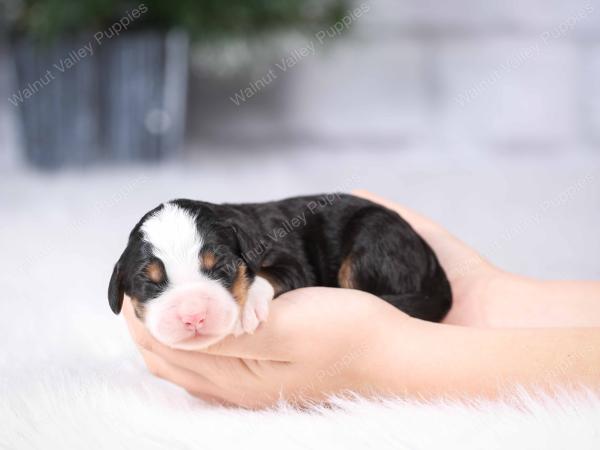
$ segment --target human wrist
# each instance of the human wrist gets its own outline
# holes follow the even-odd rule
[[[361,363],[357,368],[356,379],[361,380],[358,391],[367,392],[373,395],[403,395],[410,392],[418,382],[414,376],[415,372],[412,368],[423,366],[431,353],[428,347],[431,341],[422,344],[418,341],[424,329],[430,323],[419,320],[398,312],[398,314],[389,313],[370,334],[368,340],[361,345],[362,352]]]
[[[497,286],[502,286],[511,275],[486,262],[482,266],[477,268],[477,273],[472,273],[451,280],[452,287],[453,303],[451,309],[443,322],[447,324],[474,327],[481,327],[486,328],[491,326],[491,322],[494,318],[494,309],[497,305],[494,298]]]
[[[597,300],[600,294],[600,283],[596,282],[574,281],[547,281],[503,272],[502,275],[492,280],[488,289],[488,299],[485,303],[483,313],[489,327],[535,327],[597,327],[600,323],[598,304]]]
[[[568,323],[568,317],[571,310],[563,308],[564,302],[555,302],[560,291],[553,283],[507,272],[499,271],[498,275],[490,280],[487,291],[486,300],[482,305],[482,315],[488,327],[495,328],[512,327],[516,328],[531,327],[573,326],[584,325],[576,322]],[[573,291],[568,294],[572,297]]]

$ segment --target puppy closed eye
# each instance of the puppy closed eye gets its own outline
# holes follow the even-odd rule
[[[144,272],[147,278],[152,282],[156,284],[163,283],[166,279],[166,275],[165,271],[164,266],[160,260],[157,259],[150,262],[146,267]]]
[[[217,255],[214,250],[206,249],[201,251],[200,258],[200,265],[203,270],[210,271],[216,267],[218,262]]]
[[[200,270],[213,279],[218,279],[222,281],[227,280],[235,274],[237,266],[234,263],[229,250],[227,247],[219,245],[214,247],[204,249],[200,252],[199,263]]]

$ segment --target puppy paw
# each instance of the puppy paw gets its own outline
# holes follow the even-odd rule
[[[245,333],[252,334],[262,322],[266,321],[269,313],[269,307],[274,295],[274,290],[271,284],[265,279],[261,277],[256,277],[252,285],[250,286],[245,304],[240,312],[240,316],[234,334],[239,335]]]

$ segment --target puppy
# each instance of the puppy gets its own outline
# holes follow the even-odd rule
[[[376,295],[413,317],[431,321],[441,321],[451,306],[451,289],[446,276],[431,248],[397,213],[364,199],[345,194],[328,194],[291,198],[274,202],[250,204],[217,204],[181,199],[162,204],[144,215],[131,232],[127,246],[114,267],[108,290],[109,305],[116,315],[120,312],[125,293],[131,298],[136,314],[156,339],[173,348],[196,349],[208,346],[231,334],[253,333],[267,317],[271,300],[286,291],[309,286],[323,286],[359,289]]]

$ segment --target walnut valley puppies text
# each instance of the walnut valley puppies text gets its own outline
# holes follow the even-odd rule
[[[270,248],[276,243],[285,238],[291,233],[299,228],[307,225],[308,221],[308,216],[322,213],[324,208],[333,205],[336,201],[340,199],[340,193],[329,193],[315,198],[306,203],[305,208],[300,212],[289,218],[284,219],[278,226],[276,226],[257,241],[253,247],[232,263],[226,266],[226,271],[235,272],[238,266],[248,260],[254,260],[258,259]]]
[[[42,73],[38,79],[31,82],[26,86],[11,95],[8,100],[13,106],[18,106],[47,86],[61,74],[71,69],[83,60],[94,55],[103,44],[127,31],[132,25],[137,20],[149,11],[145,3],[140,3],[137,7],[128,11],[118,20],[105,29],[95,32],[90,40],[84,43],[80,47],[75,48],[68,52],[56,61]]]
[[[286,72],[297,65],[307,57],[314,56],[317,52],[317,48],[324,46],[327,42],[336,38],[348,30],[353,24],[357,20],[370,11],[370,7],[367,3],[363,3],[352,10],[334,24],[328,28],[320,30],[313,35],[312,39],[300,46],[293,49],[286,54],[259,78],[251,82],[245,87],[239,90],[229,97],[230,101],[239,106],[243,103],[245,103],[277,79],[279,75]]]
[[[451,290],[446,276],[431,248],[397,213],[364,199],[345,194],[335,193],[291,198],[272,202],[248,204],[220,204],[184,199],[163,203],[143,216],[130,234],[126,248],[115,265],[109,282],[108,299],[112,311],[119,314],[126,293],[131,300],[136,315],[159,341],[174,348],[195,349],[206,347],[231,334],[253,333],[268,317],[271,301],[287,291],[310,286],[339,287],[365,291],[377,296],[410,315],[425,320],[440,321],[451,306]]]

